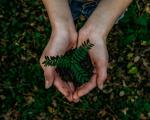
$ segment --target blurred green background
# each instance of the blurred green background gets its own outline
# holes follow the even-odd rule
[[[80,120],[141,120],[146,120],[150,119],[150,4],[149,0],[137,0],[133,2],[126,13],[124,18],[120,20],[118,24],[114,26],[108,37],[107,43],[109,54],[109,60],[108,77],[103,91],[101,91],[96,88],[87,95],[83,97],[79,103],[70,103],[53,87],[47,90],[44,87],[44,78],[42,69],[40,68],[39,61],[40,56],[49,38],[51,31],[50,25],[45,8],[40,0],[1,0],[0,3],[0,108],[1,106],[0,115],[0,120]]]

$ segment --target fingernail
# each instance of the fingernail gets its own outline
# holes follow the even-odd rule
[[[103,84],[100,84],[99,87],[100,90],[103,90]]]
[[[48,89],[50,87],[49,82],[48,80],[45,80],[45,88]]]

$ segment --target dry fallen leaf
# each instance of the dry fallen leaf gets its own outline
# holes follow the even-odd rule
[[[149,15],[150,13],[150,3],[147,3],[145,9],[145,10]]]
[[[0,95],[0,99],[3,100],[5,100],[6,96],[2,95]]]
[[[55,109],[53,107],[49,106],[48,107],[48,111],[51,113],[55,113]]]
[[[127,114],[128,108],[124,108],[122,111],[124,114],[125,116]]]
[[[26,103],[29,104],[33,103],[35,100],[33,97],[34,96],[25,96]]]

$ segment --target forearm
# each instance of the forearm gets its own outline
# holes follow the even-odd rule
[[[96,22],[96,26],[94,27],[99,27],[99,29],[102,35],[107,36],[107,35],[111,29],[117,19],[129,5],[132,1],[133,0],[102,0],[99,4],[96,9],[90,17],[89,20],[90,21],[94,23]]]
[[[72,16],[70,10],[68,3],[68,0],[42,0],[47,11],[52,27],[52,28],[56,28],[61,29],[61,27],[65,27],[66,24],[72,24],[73,22]]]

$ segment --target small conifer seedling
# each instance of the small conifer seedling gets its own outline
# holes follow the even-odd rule
[[[83,83],[88,81],[90,78],[92,74],[93,68],[90,58],[88,54],[88,50],[92,48],[94,45],[89,42],[89,40],[87,40],[79,47],[71,50],[65,53],[64,55],[60,56],[45,56],[45,61],[42,63],[46,66],[55,66],[57,72],[63,80],[68,81],[72,81],[77,85],[83,84]]]

